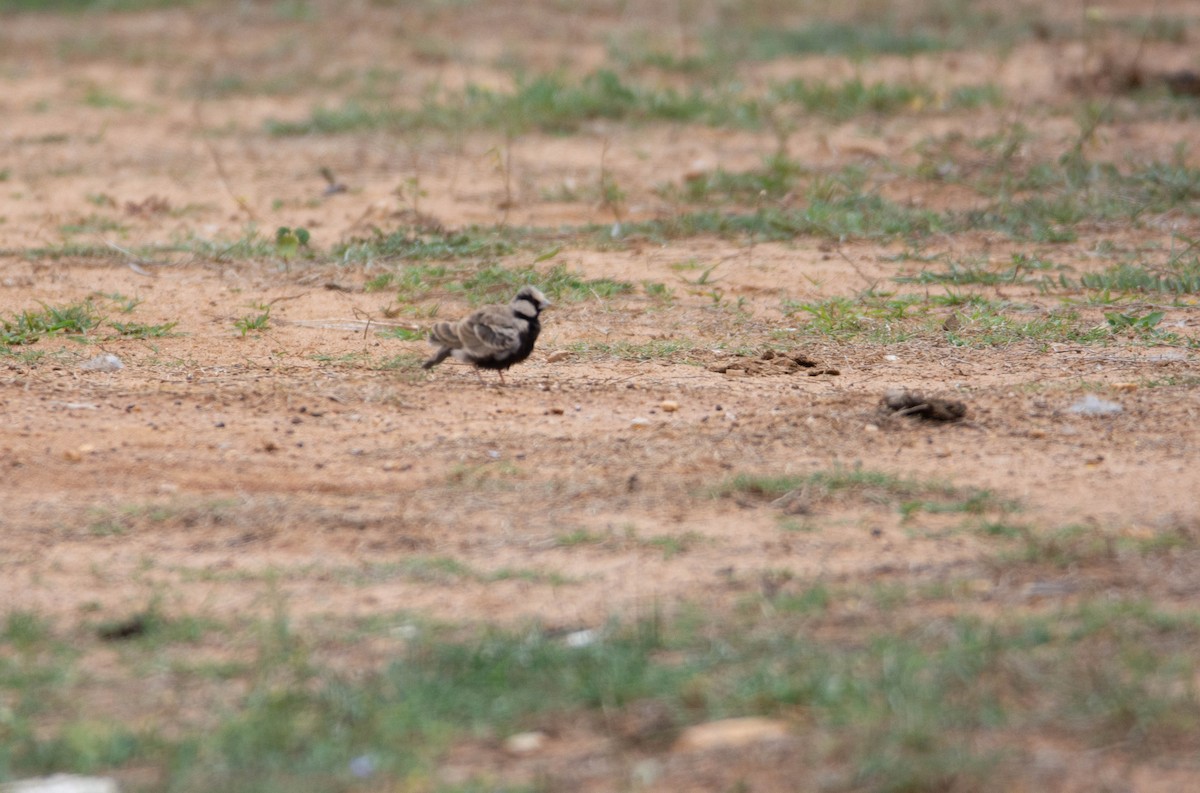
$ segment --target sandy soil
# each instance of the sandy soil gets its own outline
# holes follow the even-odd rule
[[[807,239],[760,245],[706,238],[605,250],[569,245],[551,261],[587,277],[632,281],[640,288],[617,298],[561,302],[547,313],[538,351],[501,386],[453,363],[427,374],[388,363],[427,352],[424,342],[379,338],[378,326],[426,326],[429,319],[387,318],[395,293],[363,291],[364,283],[396,262],[330,266],[177,252],[128,266],[129,256],[28,258],[23,251],[66,244],[114,246],[237,238],[254,227],[306,226],[320,246],[399,227],[414,207],[394,194],[408,179],[420,179],[419,211],[449,228],[503,222],[541,227],[618,219],[587,193],[605,167],[629,195],[623,219],[653,218],[673,210],[655,186],[680,183],[692,170],[756,168],[776,144],[769,133],[597,123],[572,136],[524,135],[512,142],[507,181],[494,133],[269,137],[262,124],[340,105],[346,79],[377,68],[380,92],[411,103],[424,85],[506,84],[505,55],[534,68],[590,69],[603,62],[607,37],[654,23],[651,10],[616,13],[599,3],[580,16],[477,6],[464,24],[428,5],[402,12],[356,2],[318,24],[256,12],[168,11],[77,20],[26,14],[5,20],[0,37],[0,217],[0,315],[91,298],[115,319],[114,293],[141,300],[129,317],[143,323],[178,322],[172,338],[41,340],[42,358],[0,357],[0,602],[73,621],[141,609],[154,595],[181,612],[267,613],[282,596],[298,618],[408,612],[444,619],[579,628],[695,602],[721,610],[764,588],[920,571],[932,578],[973,575],[1003,603],[1023,586],[975,567],[987,540],[954,530],[961,517],[921,513],[904,521],[893,505],[831,501],[798,516],[765,502],[716,495],[735,474],[799,474],[860,468],[989,491],[1021,505],[1017,521],[1045,529],[1077,524],[1143,537],[1200,524],[1195,354],[1176,348],[1018,344],[978,350],[925,341],[878,345],[801,334],[782,302],[852,294],[922,266],[893,258],[900,246]],[[978,83],[983,72],[1027,103],[1033,145],[1056,151],[1079,130],[1070,116],[1050,111],[1068,72],[1091,53],[1031,42],[1004,56],[952,53],[858,65],[831,58],[765,62],[746,78],[910,72],[941,87]],[[1004,128],[1014,111],[1008,107],[962,115],[910,115],[804,128],[789,140],[789,154],[817,169],[887,158],[912,165],[923,138]],[[1103,267],[1090,253],[1101,243],[1168,245],[1172,233],[1200,233],[1188,217],[1160,217],[1140,229],[1089,227],[1074,244],[1032,245],[984,234],[932,240],[923,252],[1007,259],[1014,252],[1046,256],[1078,273]],[[1104,127],[1091,152],[1098,158],[1166,159],[1196,132],[1196,122],[1156,119]],[[880,415],[880,397],[897,386],[953,397],[968,404],[968,420],[944,425]],[[979,199],[895,177],[880,187],[891,198],[940,209]],[[587,352],[580,346],[686,339],[693,349],[643,360]],[[788,372],[754,356],[782,340],[824,373]],[[1068,410],[1086,390],[1122,404],[1119,416],[1089,417]],[[721,303],[674,265],[690,260],[717,266]],[[1146,580],[1166,600],[1196,597],[1196,582],[1168,574]],[[1058,304],[1034,289],[1011,285],[988,292],[1044,312]],[[272,300],[270,329],[241,336],[233,322]],[[1195,65],[1185,46],[1155,45],[1162,69]],[[454,317],[470,306],[447,293],[414,306]],[[115,373],[81,371],[79,363],[107,351],[126,365]],[[1195,306],[1174,305],[1164,321],[1195,336]],[[212,87],[235,77],[278,87],[222,94]],[[643,294],[642,281],[666,283],[676,294],[668,304]],[[350,190],[324,197],[323,165]],[[519,252],[502,263],[527,266],[536,253]],[[1102,325],[1100,309],[1080,308]]]

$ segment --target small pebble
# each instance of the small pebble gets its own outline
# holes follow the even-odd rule
[[[504,747],[507,752],[518,755],[533,753],[542,748],[548,739],[545,733],[537,731],[519,733],[509,736],[504,742]]]
[[[1102,399],[1093,394],[1088,394],[1070,406],[1069,411],[1076,414],[1091,416],[1099,416],[1114,415],[1123,412],[1123,407],[1117,403]]]
[[[105,353],[96,356],[80,364],[79,368],[84,371],[114,372],[124,368],[124,364],[117,356],[110,353]]]
[[[361,755],[352,759],[349,763],[349,769],[352,775],[358,778],[363,779],[370,777],[375,773],[376,767],[376,762],[372,755]]]
[[[581,629],[567,634],[564,638],[564,643],[569,647],[576,648],[585,647],[594,644],[600,636],[599,631],[592,629]]]
[[[630,423],[631,427],[637,429],[649,427],[651,422],[648,418],[642,417],[633,418]]]
[[[676,412],[679,408],[679,403],[673,400],[663,400],[660,404],[660,408],[665,412]]]
[[[66,774],[55,774],[47,777],[26,779],[0,784],[0,790],[4,793],[118,793],[119,788],[115,780],[105,777],[90,777]]]

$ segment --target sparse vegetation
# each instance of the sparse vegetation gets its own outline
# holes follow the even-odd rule
[[[723,715],[751,713],[788,718],[803,706],[807,728],[825,740],[807,743],[795,771],[806,779],[814,764],[833,769],[848,784],[925,786],[950,776],[986,789],[997,774],[1011,782],[1029,773],[1022,749],[981,749],[982,737],[1044,729],[1098,747],[1120,735],[1146,750],[1192,744],[1200,724],[1189,680],[1195,665],[1183,650],[1200,637],[1200,614],[1156,609],[1145,601],[1105,597],[1062,606],[1049,614],[940,617],[932,627],[920,610],[940,601],[970,608],[972,591],[951,585],[913,590],[898,581],[875,593],[879,610],[866,641],[845,640],[820,628],[838,624],[855,600],[848,591],[819,585],[792,591],[786,581],[770,614],[732,621],[714,617],[611,626],[582,647],[537,631],[456,630],[410,623],[397,635],[392,620],[354,628],[395,646],[396,661],[355,676],[330,670],[325,642],[283,616],[241,630],[257,639],[248,649],[256,664],[225,664],[215,679],[204,666],[175,664],[155,674],[179,675],[210,697],[231,677],[247,686],[237,713],[211,716],[173,740],[104,724],[84,711],[62,739],[39,738],[30,727],[39,699],[20,698],[0,760],[0,769],[59,766],[83,770],[148,762],[162,769],[170,785],[217,784],[229,791],[284,785],[313,791],[344,775],[356,758],[369,757],[369,776],[404,784],[420,780],[455,739],[495,739],[542,724],[556,713],[620,713],[650,697],[672,714],[664,730]],[[0,685],[45,692],[71,679],[76,659],[55,637],[55,627],[20,612],[10,615],[2,638],[10,653]],[[219,625],[192,617],[167,617],[152,607],[133,646],[165,659],[195,645]]]
[[[955,0],[901,5],[853,0],[821,12],[771,0],[668,4],[533,2],[483,10],[478,0],[168,4],[160,0],[0,0],[6,158],[0,171],[0,463],[5,489],[0,550],[0,782],[57,772],[113,776],[123,790],[468,793],[590,789],[916,791],[1195,788],[1200,745],[1197,479],[1200,211],[1193,17],[1153,14],[1131,0],[1077,9]],[[536,351],[507,381],[460,366],[423,370],[431,324],[510,298],[527,283],[551,298]],[[786,734],[765,745],[691,750],[676,740],[694,726],[741,715],[774,719]],[[116,353],[125,368],[99,376],[89,370]]]
[[[233,325],[240,333],[243,338],[252,331],[260,332],[267,330],[270,326],[271,305],[267,303],[258,303],[253,306],[254,311],[235,319]]]
[[[896,507],[901,518],[905,520],[919,513],[980,515],[987,513],[1012,511],[1016,504],[998,498],[989,491],[959,488],[945,483],[915,481],[878,471],[855,469],[816,472],[805,476],[740,474],[721,485],[715,492],[720,496],[767,501],[785,501],[790,511],[806,513],[818,505],[832,501],[852,501],[873,505],[890,505]]]

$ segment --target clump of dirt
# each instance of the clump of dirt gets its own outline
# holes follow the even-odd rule
[[[1190,69],[1170,70],[1157,70],[1146,67],[1139,62],[1123,64],[1111,56],[1105,56],[1095,69],[1070,77],[1067,82],[1071,90],[1084,94],[1126,94],[1149,89],[1165,88],[1167,92],[1176,97],[1191,97],[1200,96],[1200,73]]]
[[[708,366],[708,371],[734,376],[756,376],[791,375],[803,372],[809,376],[830,375],[839,375],[840,371],[834,368],[824,367],[802,353],[790,352],[779,352],[768,349],[755,356],[740,356],[734,360],[717,362]]]
[[[926,396],[921,393],[899,389],[894,389],[887,392],[882,401],[882,409],[892,414],[906,416],[913,416],[930,421],[949,422],[961,420],[967,413],[967,405],[960,401]]]

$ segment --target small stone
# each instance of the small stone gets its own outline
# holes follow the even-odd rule
[[[1116,383],[1111,386],[1113,390],[1120,392],[1133,392],[1139,389],[1138,383],[1128,382],[1122,382],[1120,383]]]
[[[556,363],[568,359],[571,355],[570,351],[562,350],[558,350],[551,352],[546,358],[547,363]]]
[[[56,774],[52,776],[22,780],[0,785],[0,793],[118,793],[119,789],[115,780],[103,777],[89,777],[65,774]]]
[[[349,763],[349,770],[351,774],[357,778],[363,779],[368,778],[374,775],[377,765],[375,758],[371,755],[367,754],[355,757]]]
[[[650,419],[643,417],[637,417],[631,420],[630,425],[632,428],[639,429],[650,427],[651,423]]]
[[[1028,431],[1028,437],[1035,439],[1045,438],[1047,434],[1045,430],[1039,428],[1035,428]]]
[[[556,406],[549,408],[548,412],[553,415],[563,415],[565,411],[561,406]]]
[[[866,424],[864,427],[864,431],[870,433],[879,432],[879,426],[874,424]]]
[[[679,408],[679,402],[672,400],[663,400],[660,404],[660,408],[665,412],[676,412]]]
[[[790,733],[789,725],[783,721],[758,717],[744,717],[727,719],[693,726],[684,730],[675,743],[673,749],[677,751],[706,751],[723,748],[740,748],[763,742],[787,738]]]
[[[1076,414],[1088,416],[1104,416],[1120,414],[1124,410],[1120,404],[1102,399],[1093,394],[1088,394],[1070,406],[1069,411]]]
[[[70,462],[80,462],[83,457],[82,453],[77,449],[68,449],[63,453],[64,459]]]
[[[96,356],[80,364],[79,368],[84,371],[114,372],[124,368],[124,364],[117,356],[110,353],[105,353]]]
[[[589,646],[596,643],[600,635],[598,630],[593,629],[581,629],[567,634],[563,640],[566,646],[573,648],[580,648]]]
[[[533,731],[514,734],[504,740],[504,750],[511,754],[518,755],[530,754],[539,750],[545,745],[548,737],[545,733],[538,731]]]
[[[703,159],[698,159],[693,161],[686,171],[682,174],[684,182],[694,182],[706,178],[711,167],[710,163]]]

